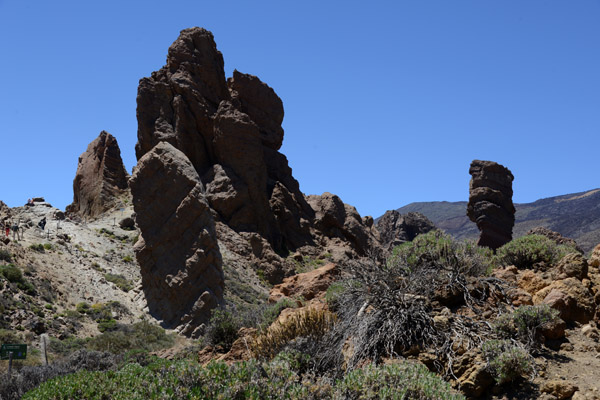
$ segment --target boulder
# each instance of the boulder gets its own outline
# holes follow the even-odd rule
[[[556,281],[536,293],[533,298],[534,304],[544,303],[560,312],[560,316],[564,321],[569,322],[575,321],[584,324],[588,322],[593,318],[596,308],[593,292],[588,288],[579,280],[575,278],[567,278],[562,280]]]
[[[222,268],[222,260],[216,237],[215,223],[206,198],[204,186],[190,160],[181,152],[166,142],[161,142],[139,160],[130,182],[137,224],[140,230],[140,237],[134,247],[142,278],[142,286],[151,314],[163,322],[164,327],[176,328],[183,334],[194,337],[200,335],[199,327],[210,318],[210,310],[223,302],[224,278]]]
[[[578,387],[572,383],[567,381],[554,379],[545,382],[541,385],[540,390],[542,393],[546,393],[550,394],[554,396],[559,400],[563,400],[570,399],[578,389]]]
[[[306,300],[311,300],[324,294],[332,283],[339,278],[340,270],[336,264],[330,263],[315,270],[295,275],[284,279],[282,283],[273,287],[270,293],[269,302],[273,304],[284,297],[295,298],[302,298]]]
[[[395,210],[389,210],[380,218],[377,224],[377,229],[379,232],[381,244],[390,252],[396,246],[405,242],[413,240],[417,235],[426,233],[437,228],[428,218],[422,214],[417,212],[410,212],[406,214],[401,214]]]
[[[515,220],[515,210],[512,200],[513,191],[512,184],[514,177],[507,168],[493,161],[474,160],[471,164],[469,171],[472,177],[469,190],[469,201],[467,207],[467,215],[471,221],[475,222],[480,232],[478,245],[496,249],[512,240],[512,230]]]
[[[579,279],[577,280],[582,280],[588,276],[588,265],[586,260],[581,253],[571,253],[564,256],[558,263],[555,268],[556,274],[555,279],[564,279],[569,277],[573,277]]]
[[[598,268],[600,267],[600,244],[597,244],[592,251],[588,264],[593,267]]]
[[[98,137],[90,143],[87,149],[79,158],[77,170],[73,185],[74,198],[73,203],[66,207],[67,214],[94,218],[108,210],[117,204],[118,198],[128,189],[128,175],[122,161],[118,144],[115,138],[103,130]]]

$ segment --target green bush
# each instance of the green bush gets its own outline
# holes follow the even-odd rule
[[[113,283],[118,287],[125,292],[127,292],[133,289],[133,283],[125,278],[123,275],[117,274],[106,273],[104,276],[106,280]]]
[[[30,295],[35,295],[36,293],[35,286],[34,288],[33,284],[24,278],[20,268],[12,264],[7,265],[0,265],[0,274],[7,280],[12,283],[15,283],[19,289]]]
[[[12,264],[7,265],[0,265],[0,273],[4,278],[10,282],[15,283],[19,283],[23,282],[23,275],[21,269],[16,266]]]
[[[7,250],[3,249],[0,249],[0,261],[10,262],[12,261],[12,257],[11,253]]]
[[[175,361],[155,360],[144,367],[136,363],[127,364],[118,370],[100,372],[82,371],[46,382],[26,394],[22,399],[75,398],[98,399],[108,398],[123,399],[127,398],[194,399],[334,399],[376,399],[385,398],[423,400],[463,400],[463,396],[453,391],[448,384],[421,365],[399,364],[376,367],[371,365],[352,372],[337,382],[324,381],[309,374],[302,375],[285,359],[279,358],[267,363],[254,360],[228,365],[222,362],[212,362],[204,367],[186,360]]]
[[[484,342],[482,349],[483,353],[488,363],[488,368],[494,377],[497,383],[501,384],[514,381],[526,377],[530,377],[535,373],[534,362],[527,350],[517,346],[506,340],[492,340]]]
[[[30,249],[41,253],[45,252],[44,245],[42,244],[33,244],[29,246]]]
[[[498,317],[494,323],[493,326],[499,336],[505,338],[509,338],[518,340],[530,349],[538,343],[540,334],[540,330],[545,324],[553,322],[559,318],[559,312],[551,308],[546,304],[539,305],[528,305],[520,306],[511,313],[503,314]]]
[[[326,292],[325,297],[326,302],[330,308],[334,309],[337,305],[338,300],[343,293],[345,289],[344,283],[339,282],[335,282],[330,285]]]
[[[531,269],[535,264],[544,263],[550,265],[555,263],[568,253],[577,252],[574,247],[566,245],[559,245],[552,240],[542,235],[528,235],[515,239],[499,248],[496,253],[496,258],[501,265],[513,265],[520,269]]]
[[[423,364],[406,363],[378,366],[370,365],[366,367],[351,371],[336,385],[337,392],[345,398],[356,399],[389,399],[442,400],[453,400],[464,399],[464,396],[452,390],[449,384],[435,374],[431,372]]]
[[[110,352],[120,354],[130,350],[142,350],[153,351],[172,346],[174,342],[174,337],[167,334],[163,328],[144,320],[131,325],[116,324],[113,330],[108,330],[101,334],[90,339],[86,344],[87,347],[93,350]]]
[[[283,298],[274,304],[270,305],[263,311],[260,324],[259,325],[260,328],[265,328],[272,324],[278,317],[284,309],[289,308],[296,308],[298,303],[288,298]]]
[[[420,268],[435,268],[444,270],[453,270],[469,276],[480,276],[490,272],[495,267],[491,249],[477,246],[474,242],[462,242],[456,241],[449,235],[439,230],[435,230],[417,236],[413,241],[404,243],[394,248],[392,254],[387,263],[389,268],[404,268],[414,271]]]
[[[216,309],[212,311],[209,325],[204,336],[204,338],[209,345],[222,347],[225,351],[229,350],[234,342],[238,337],[238,331],[241,327],[239,320],[234,317],[232,313],[224,309]]]
[[[48,251],[53,250],[54,247],[53,246],[51,243],[45,243],[44,245],[43,243],[43,248]]]

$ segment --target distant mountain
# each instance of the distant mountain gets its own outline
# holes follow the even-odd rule
[[[516,221],[513,230],[513,237],[523,236],[530,229],[540,226],[546,227],[574,240],[587,252],[600,242],[600,189],[594,189],[589,191],[541,199],[531,203],[515,204],[516,212]],[[397,209],[399,213],[419,212],[425,215],[438,227],[459,239],[478,239],[479,233],[476,224],[470,221],[466,215],[467,202],[454,202],[440,201],[438,202],[416,202]]]

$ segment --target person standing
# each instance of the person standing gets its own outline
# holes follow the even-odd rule
[[[14,223],[12,227],[13,233],[13,240],[15,240],[15,239],[15,235],[17,239],[16,240],[21,240],[19,232],[19,227],[18,223]]]
[[[6,220],[5,219],[4,224],[6,236],[7,238],[9,237],[10,229],[10,221]]]

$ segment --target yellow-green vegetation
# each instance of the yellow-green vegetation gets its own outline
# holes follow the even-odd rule
[[[311,308],[307,310],[301,311],[289,317],[282,323],[276,323],[267,328],[254,339],[250,346],[251,351],[256,357],[263,358],[271,358],[290,342],[299,337],[319,337],[323,335],[331,329],[336,320],[336,315],[327,310]]]
[[[319,379],[310,374],[303,374],[284,358],[278,358],[268,362],[250,361],[236,363],[230,366],[222,362],[212,362],[204,367],[195,362],[186,360],[176,361],[156,360],[145,366],[134,363],[127,364],[115,371],[82,371],[48,381],[23,396],[23,400],[83,398],[88,399],[143,399],[150,398],[173,399],[286,399],[294,400],[309,399],[403,399],[426,400],[460,400],[465,398],[453,391],[447,383],[421,365],[409,364],[398,364],[383,366],[368,366],[354,371],[339,380],[333,382]]]
[[[501,265],[513,265],[520,269],[527,269],[532,268],[537,264],[543,264],[547,265],[554,264],[567,254],[578,251],[573,247],[568,245],[560,245],[548,238],[542,235],[527,235],[522,237],[515,239],[501,247],[497,250],[496,257],[498,261]]]
[[[123,291],[128,292],[133,289],[133,282],[132,282],[122,275],[119,274],[105,273],[104,278],[108,281],[113,283]]]
[[[43,244],[31,244],[29,247],[31,250],[43,253],[44,251],[45,253],[45,249]]]
[[[122,257],[122,260],[125,262],[129,263],[133,262],[133,259],[131,255],[126,255]]]

